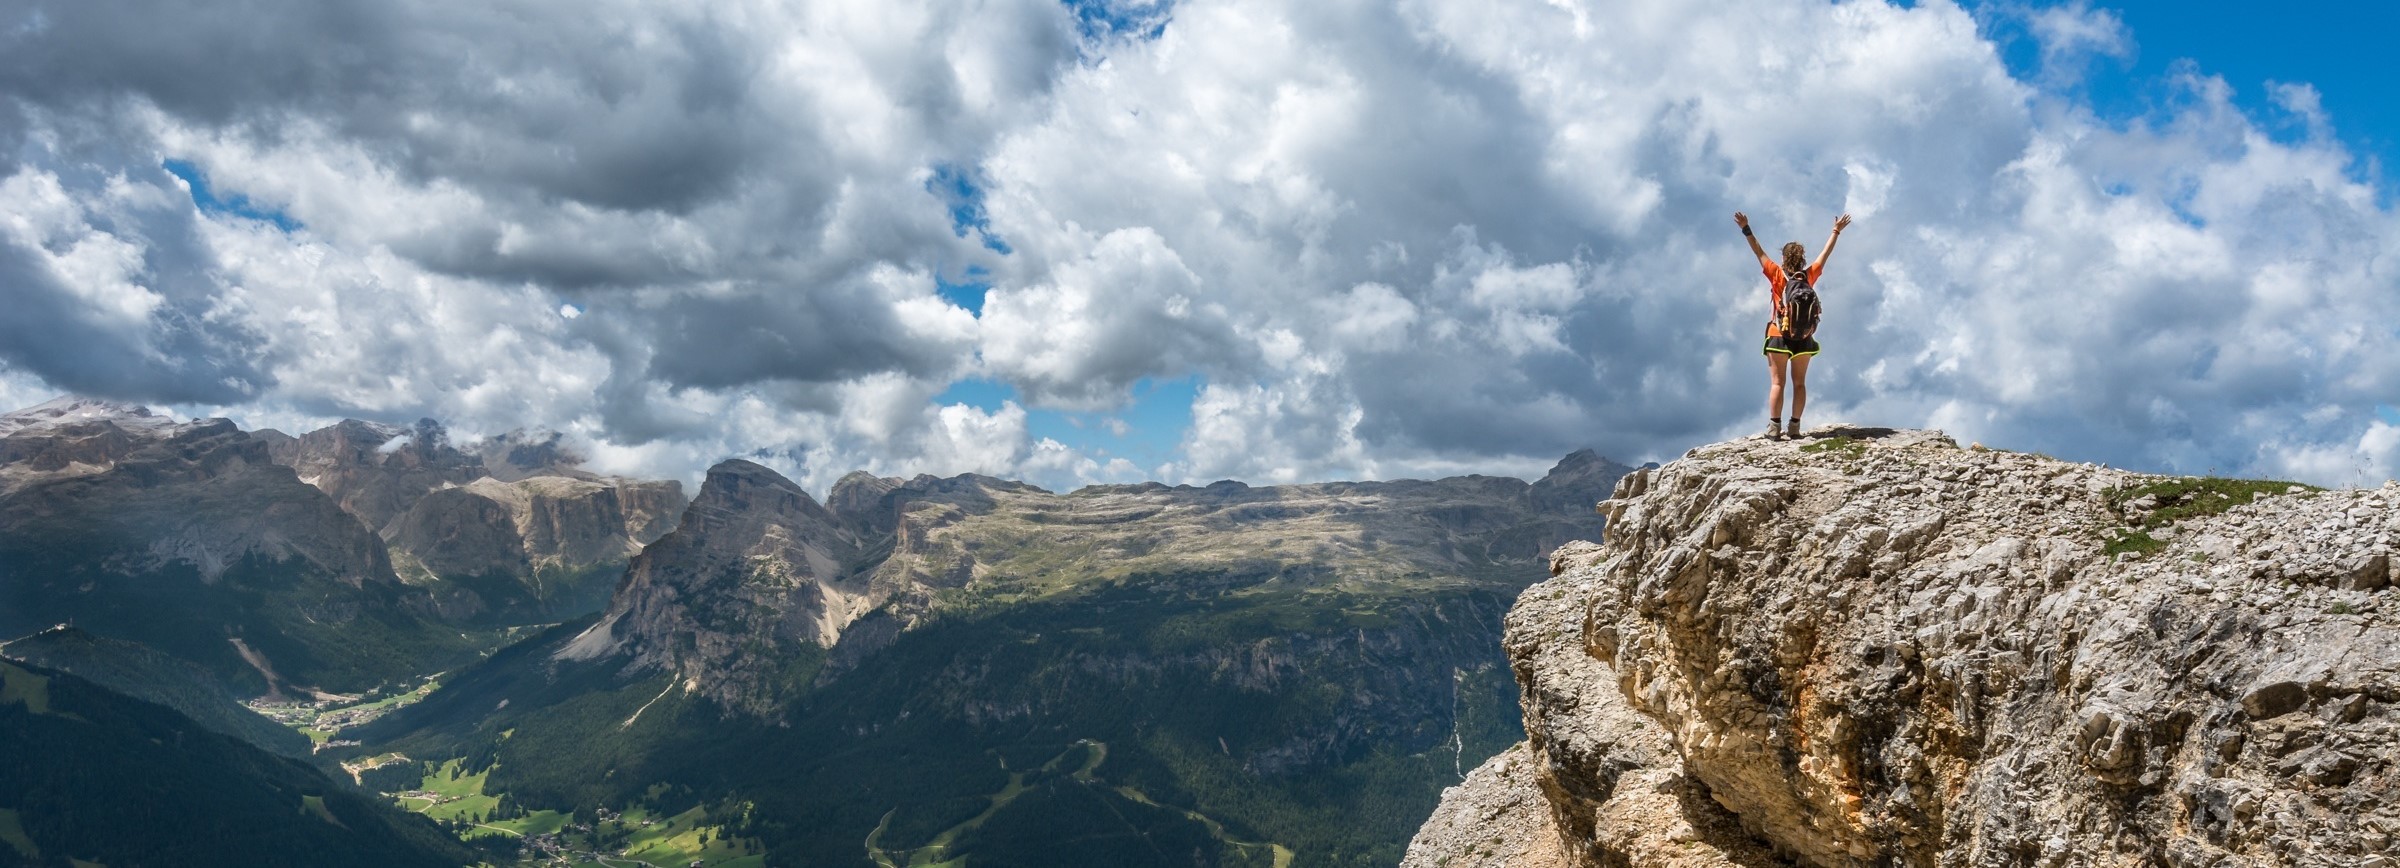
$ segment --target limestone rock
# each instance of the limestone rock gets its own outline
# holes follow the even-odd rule
[[[1406,868],[1568,868],[1573,864],[1561,842],[1537,779],[1537,758],[1526,743],[1519,744],[1485,762],[1456,787],[1446,789],[1438,812],[1421,828],[1401,863]]]
[[[768,468],[736,458],[714,466],[675,530],[646,548],[634,559],[604,618],[562,652],[563,656],[589,658],[609,653],[629,652],[635,665],[679,673],[689,688],[732,708],[758,714],[771,713],[776,698],[814,674],[812,666],[852,622],[881,603],[856,566],[861,541],[800,487]]]
[[[425,494],[442,487],[467,483],[486,475],[479,460],[452,447],[444,428],[428,418],[409,428],[351,419],[294,438],[273,440],[275,461],[293,468],[303,480],[324,491],[369,528],[381,531]]]
[[[1508,615],[1504,643],[1525,695],[1527,742],[1489,761],[1459,787],[1446,792],[1433,820],[1421,829],[1402,864],[1408,868],[1467,865],[1609,866],[1613,868],[1713,868],[1779,865],[1767,849],[1747,837],[1731,814],[1706,798],[1706,791],[1679,766],[1671,739],[1657,724],[1634,711],[1617,692],[1618,676],[1609,665],[1585,653],[1580,622],[1599,586],[1587,580],[1557,579],[1528,589]],[[1578,541],[1553,554],[1554,566],[1561,572],[1593,562],[1600,548]],[[1487,805],[1507,805],[1508,811],[1494,812]],[[1486,845],[1494,837],[1508,846]]]
[[[558,620],[599,610],[633,554],[671,529],[684,504],[680,483],[606,477],[580,469],[581,459],[554,434],[512,432],[458,447],[433,419],[406,428],[356,420],[346,421],[293,438],[271,431],[261,433],[275,458],[324,491],[385,540],[401,577],[434,593],[444,617],[456,621],[527,623]]]
[[[1707,798],[1684,803],[1686,820],[1721,806],[1751,846],[1797,864],[1822,866],[2361,865],[2400,859],[2400,770],[2400,619],[2389,590],[2400,525],[2400,489],[2280,492],[2222,505],[2153,529],[2154,546],[2111,543],[2164,503],[2110,498],[2161,478],[2001,451],[1962,449],[1936,432],[1852,430],[1848,440],[1740,441],[1703,447],[1664,467],[1627,475],[1603,510],[1610,519],[1604,546],[1562,549],[1556,578],[1526,591],[1507,635],[1552,815],[1582,864],[1667,864],[1599,821],[1620,798],[1644,742],[1615,709],[1629,709],[1663,736],[1666,748],[1648,754]]]

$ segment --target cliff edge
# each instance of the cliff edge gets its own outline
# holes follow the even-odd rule
[[[1600,509],[1609,519],[1604,542],[1559,549],[1551,580],[1526,590],[1508,618],[1505,643],[1520,684],[1528,739],[1450,789],[1403,862],[1411,866],[2400,866],[2400,619],[2391,591],[2400,567],[2400,486],[2328,492],[2284,483],[2161,477],[1957,444],[1934,431],[1832,430],[1799,442],[1737,441],[1702,447],[1663,467],[1627,475]]]

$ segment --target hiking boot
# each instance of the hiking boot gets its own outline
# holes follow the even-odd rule
[[[1767,440],[1773,441],[1783,439],[1783,430],[1779,420],[1771,420],[1764,435]]]
[[[1801,424],[1798,417],[1794,417],[1788,423],[1784,436],[1785,439],[1798,439],[1802,437],[1801,428]]]

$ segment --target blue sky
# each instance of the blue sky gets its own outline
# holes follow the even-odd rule
[[[1809,421],[1939,427],[1962,439],[2163,472],[2217,469],[2333,482],[2400,471],[2399,218],[2387,180],[2400,130],[2373,28],[2354,4],[1884,2],[1869,0],[1425,0],[1347,5],[1295,0],[848,0],[758,5],[743,17],[639,0],[524,0],[505,9],[360,0],[266,0],[234,10],[150,0],[28,0],[0,19],[0,83],[22,110],[0,114],[0,391],[26,405],[69,390],[293,429],[342,418],[447,420],[465,435],[531,427],[561,430],[608,471],[689,478],[724,455],[771,455],[814,488],[855,467],[888,474],[983,472],[1059,487],[1140,479],[1284,481],[1539,472],[1578,447],[1636,463],[1756,429],[1761,412],[1760,285],[1728,217],[1741,208],[1771,236],[1817,243],[1836,212],[1858,215],[1826,279],[1829,348],[1813,370]],[[1817,123],[1759,124],[1767,109]]]
[[[2084,4],[2117,15],[2131,41],[2127,56],[2093,58],[2080,91],[2100,115],[2119,121],[2156,116],[2176,98],[2165,82],[2181,62],[2193,63],[2201,73],[2221,77],[2234,91],[2235,103],[2257,116],[2287,120],[2277,131],[2288,137],[2306,135],[2306,128],[2271,103],[2268,83],[2307,83],[2317,90],[2336,137],[2388,171],[2400,154],[2400,98],[2393,94],[2392,37],[2386,20],[2397,10],[2387,4],[2360,2],[2259,3],[2230,0],[2141,0]],[[2011,68],[2030,81],[2041,73],[2041,51],[2016,12],[2028,5],[2004,0],[1970,0],[1965,4],[1986,22]],[[2032,8],[2072,7],[2079,4],[2040,3]]]
[[[219,194],[204,174],[188,160],[170,158],[162,162],[161,168],[184,182],[196,209],[203,214],[222,215],[268,223],[287,233],[301,229],[300,224],[278,209],[253,203],[244,195],[237,193],[226,195]]]
[[[1192,421],[1192,406],[1202,381],[1196,376],[1159,381],[1144,379],[1133,384],[1130,401],[1118,410],[1103,412],[1074,412],[1037,407],[1026,412],[1029,435],[1054,440],[1100,459],[1122,458],[1147,469],[1171,462]],[[1012,385],[987,379],[969,378],[956,381],[934,399],[941,403],[961,403],[991,412],[1023,399]]]

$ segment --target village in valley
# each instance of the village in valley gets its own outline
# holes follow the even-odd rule
[[[423,773],[420,783],[389,794],[400,807],[435,820],[463,840],[479,844],[495,858],[486,865],[579,868],[752,868],[764,865],[764,851],[755,841],[726,837],[718,817],[728,812],[698,806],[672,816],[655,816],[640,807],[620,811],[604,807],[577,813],[522,808],[504,794],[496,796],[483,792],[490,768],[468,772],[459,759],[427,763],[393,751],[345,761],[339,765],[353,784],[366,784],[368,775],[412,774],[396,767],[414,766]],[[251,710],[307,736],[317,752],[360,744],[340,734],[424,699],[440,686],[438,673],[407,689],[349,696],[320,694],[313,698],[265,697],[244,702]]]
[[[307,735],[317,751],[357,745],[358,741],[339,739],[335,736],[345,728],[362,725],[398,709],[419,702],[438,688],[441,674],[437,673],[413,688],[389,693],[378,692],[360,695],[317,694],[315,698],[302,700],[279,696],[257,698],[243,702],[251,710]]]

